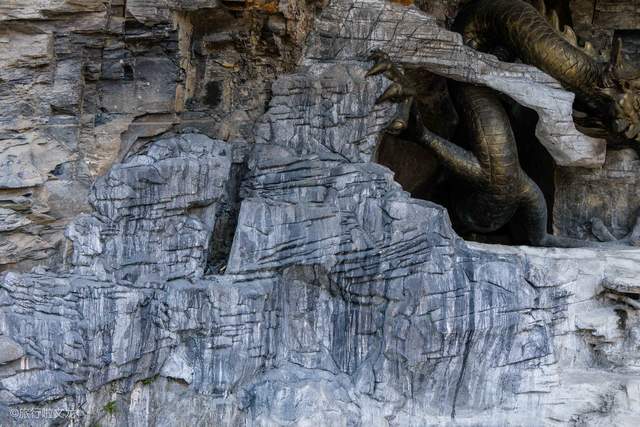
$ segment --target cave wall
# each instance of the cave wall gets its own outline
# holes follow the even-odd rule
[[[610,150],[604,162],[604,150],[597,157],[604,163],[587,165],[588,168],[563,167],[562,161],[550,161],[547,155],[539,150],[539,141],[529,136],[532,132],[528,125],[530,113],[512,116],[512,125],[516,133],[523,167],[545,194],[550,212],[549,230],[557,234],[582,239],[597,240],[590,228],[592,219],[598,219],[618,238],[625,236],[633,227],[640,211],[640,193],[636,184],[639,178],[637,172],[638,150],[620,147]],[[572,0],[546,0],[547,12],[556,11],[560,18],[560,26],[569,25],[574,29],[582,44],[587,41],[607,60],[614,38],[621,38],[626,60],[640,66],[640,23],[638,6],[634,2],[622,1]],[[393,136],[385,136],[379,147],[377,160],[394,171],[397,179],[405,189],[417,197],[443,202],[437,193],[448,193],[450,185],[437,162],[428,150]],[[455,126],[460,126],[440,76],[427,73],[419,77],[418,100],[422,105],[422,114],[428,127],[442,137],[455,140]],[[456,1],[416,2],[417,6],[434,17],[441,26],[450,27],[458,11],[467,2]],[[499,242],[505,239],[504,232],[498,232],[495,236],[469,235],[469,238]],[[506,235],[506,241],[513,241],[512,237]]]
[[[63,236],[64,228],[74,216],[92,209],[87,202],[91,183],[108,171],[110,165],[144,148],[149,139],[171,130],[197,129],[210,137],[226,141],[253,142],[252,124],[262,115],[271,96],[271,83],[279,73],[294,71],[315,12],[324,4],[320,1],[263,2],[171,1],[101,1],[79,2],[53,1],[26,3],[9,2],[0,6],[2,75],[2,150],[0,154],[0,219],[0,270],[27,270],[39,264],[60,265],[69,249]],[[573,1],[570,5],[572,23],[579,35],[592,39],[598,48],[607,49],[614,34],[621,35],[632,58],[640,45],[634,8],[625,3]],[[395,170],[402,185],[420,196],[428,196],[437,170],[427,152],[408,146],[411,156],[398,157],[390,148],[380,162]],[[631,212],[640,206],[634,191],[625,193],[630,205],[619,215],[584,205],[589,217],[600,217],[616,231],[630,221]],[[439,25],[449,26],[463,2],[459,1],[416,2],[417,6],[434,16]],[[557,206],[565,206],[579,196],[586,183],[571,183],[558,174]],[[585,236],[573,225],[571,208],[555,209],[555,229],[559,234]],[[582,163],[602,163],[603,150],[588,150]],[[434,86],[424,88],[427,96],[443,92],[436,78]],[[426,100],[430,110],[448,113],[431,100]],[[434,126],[443,123],[438,114],[432,114]],[[605,198],[607,183],[597,189]],[[426,164],[426,175],[414,163]],[[572,163],[572,159],[559,159],[561,164]]]

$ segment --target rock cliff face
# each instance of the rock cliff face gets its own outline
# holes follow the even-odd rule
[[[313,1],[271,2],[257,1],[245,6],[243,1],[194,0],[4,0],[0,6],[0,218],[0,270],[25,270],[44,263],[58,265],[64,244],[63,229],[72,218],[91,209],[87,201],[90,186],[97,177],[106,174],[112,164],[134,154],[152,138],[169,130],[198,129],[215,139],[230,141],[252,140],[252,124],[263,114],[270,95],[270,83],[277,75],[294,69],[317,4]]]
[[[373,103],[388,83],[383,77],[365,79],[367,52],[380,47],[405,64],[416,64],[445,77],[489,85],[540,113],[537,136],[567,174],[565,197],[572,197],[584,175],[603,185],[596,172],[571,173],[575,166],[595,166],[605,160],[603,142],[582,136],[570,120],[572,96],[536,68],[504,62],[462,46],[459,36],[442,28],[458,2],[430,4],[434,17],[412,8],[379,0],[334,0],[326,5],[301,2],[172,1],[80,2],[65,0],[0,5],[8,39],[28,49],[3,51],[1,75],[6,166],[2,165],[3,263],[11,266],[0,278],[0,424],[5,425],[240,425],[492,425],[639,425],[640,421],[640,318],[638,313],[640,250],[609,251],[540,249],[466,243],[454,233],[444,207],[408,196],[388,169],[374,162],[381,133],[395,109]],[[61,78],[65,51],[76,70]],[[554,208],[565,215],[572,208],[569,202]]]

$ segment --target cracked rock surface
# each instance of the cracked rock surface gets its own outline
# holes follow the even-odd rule
[[[91,212],[92,208],[87,201],[90,188],[97,177],[105,175],[113,164],[135,154],[152,139],[170,130],[197,130],[213,139],[231,142],[251,141],[253,124],[263,114],[270,95],[271,82],[279,75],[294,68],[317,6],[322,1],[300,0],[276,2],[223,2],[215,0],[3,0],[0,5],[0,271],[27,271],[38,265],[59,266],[65,246],[64,229],[78,214]]]
[[[371,47],[387,48],[397,59],[409,24],[417,28],[403,62],[414,61],[446,76],[494,83],[497,90],[525,87],[539,95],[527,100],[554,117],[572,98],[547,76],[529,67],[503,63],[460,46],[459,37],[435,25],[435,20],[414,9],[373,0],[333,0],[317,18],[299,68],[275,80],[271,100],[253,128],[253,144],[183,129],[150,139],[99,177],[88,192],[92,211],[75,218],[66,230],[70,243],[62,272],[38,268],[29,273],[5,272],[0,277],[0,425],[69,424],[70,420],[15,417],[42,408],[73,414],[75,425],[130,426],[217,425],[242,426],[303,425],[337,426],[508,425],[640,425],[640,316],[630,304],[604,296],[609,293],[635,300],[640,292],[640,250],[613,251],[542,249],[470,244],[455,235],[444,207],[412,198],[394,180],[392,171],[372,162],[380,133],[393,115],[394,106],[373,104],[388,82],[381,77],[365,80],[366,54]],[[542,120],[537,130],[558,136],[545,144],[559,144],[554,156],[576,164],[600,154],[598,143],[578,135],[570,125]],[[150,7],[157,2],[137,1],[128,6],[146,24],[164,20],[173,8]],[[38,12],[0,7],[0,12],[25,15]],[[182,6],[200,8],[200,0]]]
[[[66,234],[73,244],[71,264],[75,273],[97,276],[104,280],[108,278],[136,280],[139,275],[157,274],[167,278],[193,275],[202,276],[209,252],[212,235],[226,224],[222,215],[230,210],[234,196],[229,195],[232,169],[232,147],[227,143],[198,134],[183,134],[154,141],[145,154],[133,156],[123,163],[114,165],[109,172],[94,183],[89,200],[96,212],[92,215],[81,215],[70,224]]]

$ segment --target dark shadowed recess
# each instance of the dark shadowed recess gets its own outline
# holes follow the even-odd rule
[[[378,147],[376,161],[394,171],[396,181],[415,198],[427,200],[449,207],[456,193],[469,191],[468,186],[456,179],[447,171],[440,167],[439,162],[428,149],[415,142],[414,132],[410,123],[409,129],[399,136],[385,135]],[[555,186],[554,185],[555,164],[549,154],[536,138],[535,131],[538,117],[535,111],[521,106],[506,96],[502,96],[502,101],[508,113],[517,143],[521,166],[543,191],[548,207],[549,216],[548,231],[552,231],[552,217]],[[426,126],[439,135],[467,149],[471,149],[464,123],[459,122],[458,115],[449,96],[447,79],[428,73],[407,69],[407,75],[417,83],[419,108]],[[451,216],[455,231],[467,240],[489,243],[512,244],[525,244],[524,233],[513,223],[489,234],[466,233]]]
[[[397,181],[414,197],[436,202],[447,207],[452,196],[461,191],[468,191],[467,187],[453,179],[447,171],[443,170],[429,150],[411,141],[412,130],[408,129],[404,134],[396,137],[389,135],[384,136],[377,150],[377,161],[393,170]],[[512,127],[518,146],[519,157],[522,168],[537,184],[545,195],[548,213],[548,230],[552,233],[555,195],[558,177],[553,159],[536,138],[535,133],[538,116],[534,111],[520,105],[503,94],[502,100],[509,115]],[[419,106],[426,126],[439,135],[452,141],[465,148],[469,148],[464,123],[460,123],[448,93],[446,79],[423,72],[407,69],[407,74],[417,85]],[[590,39],[598,49],[606,50],[611,37],[592,31],[594,18],[605,19],[599,15],[595,3],[589,0],[544,0],[547,13],[554,11],[558,15],[560,28],[569,25],[578,32],[582,42],[584,37]],[[416,1],[416,6],[435,17],[440,24],[450,29],[458,12],[472,0],[448,0],[440,2]],[[524,243],[522,231],[512,225],[487,235],[463,233],[452,218],[455,230],[465,239],[490,243],[519,244]],[[623,39],[626,56],[640,62],[640,30],[616,29],[612,35]],[[504,61],[518,61],[499,49],[494,52]],[[580,234],[581,238],[592,238],[570,230],[562,229],[562,233],[570,235]],[[527,0],[536,6],[539,1]]]

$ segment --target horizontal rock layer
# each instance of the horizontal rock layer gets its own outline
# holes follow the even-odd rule
[[[232,184],[232,145],[197,134],[185,134],[154,141],[145,153],[131,157],[126,162],[115,165],[104,177],[100,177],[93,186],[89,200],[96,214],[79,216],[68,227],[66,235],[73,242],[72,271],[105,279],[109,277],[135,279],[140,275],[156,274],[163,277],[191,275],[202,276],[207,264],[211,238],[216,231],[220,236],[229,221],[228,212],[233,209],[234,191]]]
[[[603,296],[608,292],[630,297],[638,293],[637,267],[640,256],[636,250],[609,253],[590,250],[553,250],[468,246],[453,234],[444,211],[436,205],[408,198],[384,168],[366,163],[349,163],[332,154],[301,158],[285,147],[257,146],[243,190],[244,198],[226,275],[191,279],[106,282],[76,275],[5,274],[2,281],[0,327],[16,356],[5,364],[1,384],[4,402],[26,408],[37,402],[82,414],[84,420],[119,425],[133,418],[152,425],[173,425],[178,420],[192,420],[204,412],[205,419],[227,425],[300,423],[311,420],[322,425],[371,423],[398,425],[442,422],[462,425],[484,423],[534,425],[557,422],[633,422],[640,384],[636,375],[640,362],[635,350],[639,325],[637,311]],[[198,402],[198,406],[177,415],[172,412],[186,399]],[[112,400],[118,408],[114,414],[105,409]]]
[[[312,20],[316,2],[303,0],[267,4],[238,2],[232,7],[215,0],[32,0],[26,1],[4,0],[0,6],[0,243],[0,270],[28,270],[39,263],[55,267],[61,263],[65,244],[62,230],[78,214],[92,211],[86,197],[94,180],[107,172],[112,164],[134,154],[152,138],[170,130],[196,129],[214,139],[237,142],[253,139],[252,125],[263,113],[270,94],[270,83],[276,76],[294,67]]]
[[[273,86],[273,97],[248,138],[213,138],[184,129],[150,140],[132,140],[134,149],[92,186],[90,200],[94,212],[76,218],[67,230],[73,249],[65,272],[40,268],[30,273],[9,272],[0,276],[0,425],[43,425],[43,418],[29,417],[39,408],[70,416],[82,425],[434,425],[638,425],[640,362],[637,352],[640,323],[637,310],[639,250],[611,251],[514,248],[465,244],[453,231],[445,210],[436,204],[410,198],[385,167],[371,163],[381,131],[392,117],[395,107],[373,105],[388,82],[381,77],[364,79],[368,49],[381,46],[403,62],[416,62],[444,75],[478,82],[490,79],[499,91],[528,87],[537,94],[536,106],[563,120],[571,97],[549,78],[529,67],[502,63],[461,46],[458,36],[435,26],[434,20],[416,10],[379,1],[334,0],[319,16],[299,71],[279,76]],[[558,141],[569,162],[581,162],[593,146],[564,122],[558,139],[545,139],[548,148]],[[176,6],[145,1],[128,1],[127,11],[154,30]],[[2,13],[39,19],[37,10],[0,7]],[[4,207],[5,227],[19,227],[24,220]],[[47,8],[81,7],[74,2],[51,2]],[[182,12],[201,7],[203,2],[181,2]],[[558,130],[557,124],[542,120],[539,129]],[[202,49],[222,39],[202,38]],[[411,44],[404,30],[416,29]],[[250,150],[242,139],[256,140]],[[459,75],[468,66],[476,73]],[[281,28],[275,18],[268,28]]]
[[[444,30],[436,24],[436,20],[415,9],[401,9],[388,3],[382,4],[376,0],[334,2],[318,20],[316,31],[311,34],[311,40],[305,56],[305,62],[364,60],[373,49],[379,49],[390,55],[392,60],[408,66],[417,66],[439,75],[455,80],[488,86],[507,95],[520,104],[537,111],[539,118],[536,135],[558,165],[594,167],[601,165],[604,161],[605,141],[585,136],[576,130],[572,117],[572,110],[574,95],[562,89],[557,81],[536,68],[525,65],[500,62],[496,57],[476,51],[464,45],[460,34]]]

